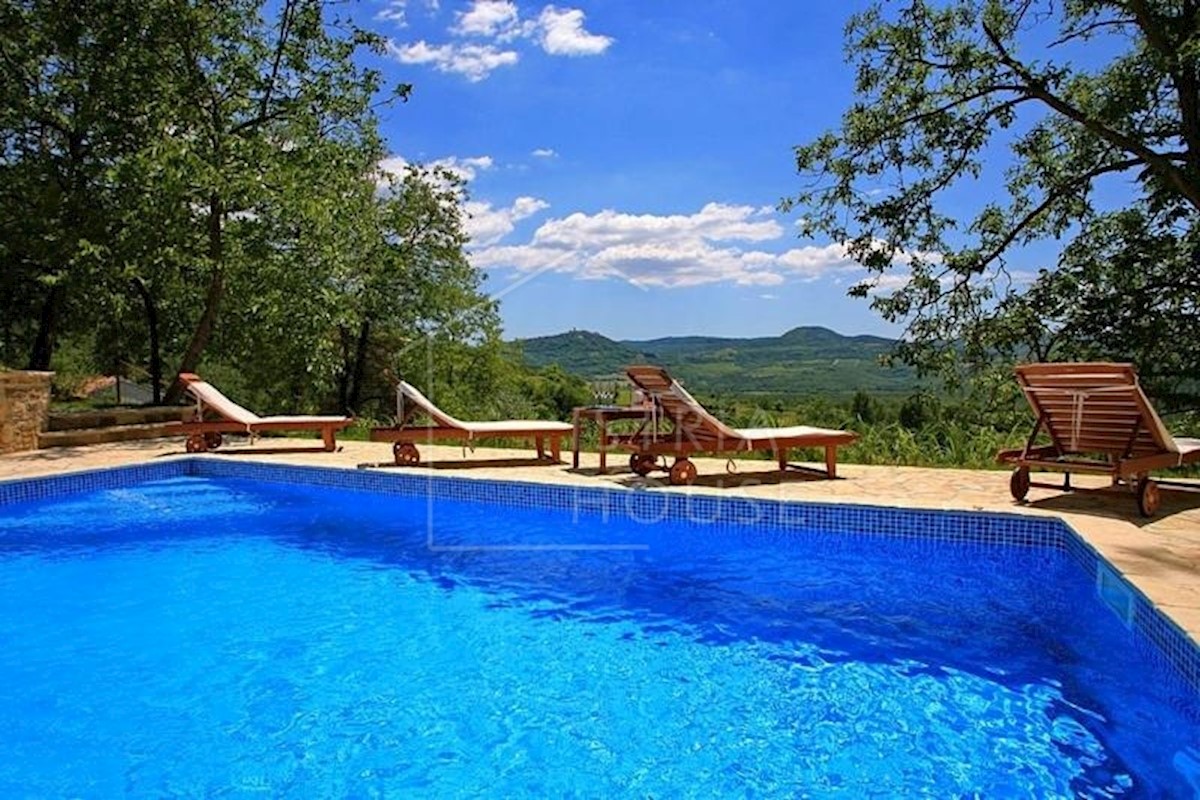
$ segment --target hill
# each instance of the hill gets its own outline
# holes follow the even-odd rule
[[[894,346],[893,340],[872,336],[845,336],[821,327],[798,327],[777,337],[733,338],[695,336],[662,338],[640,341],[615,341],[592,331],[572,331],[556,335],[517,340],[527,363],[536,368],[556,364],[566,372],[588,378],[617,375],[631,363],[655,363],[667,367],[692,389],[712,393],[797,395],[814,394],[845,396],[861,390],[876,394],[907,394],[919,386],[913,371],[906,368],[890,368],[879,365],[879,358]]]

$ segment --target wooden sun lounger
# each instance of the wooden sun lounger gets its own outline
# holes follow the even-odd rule
[[[1160,501],[1157,485],[1149,476],[1149,472],[1200,462],[1200,439],[1176,439],[1170,434],[1139,385],[1133,365],[1120,363],[1046,363],[1017,366],[1016,377],[1037,420],[1023,448],[999,452],[999,462],[1016,465],[1009,484],[1014,500],[1022,501],[1033,484],[1030,477],[1031,469],[1065,473],[1063,489],[1070,490],[1070,473],[1110,474],[1114,486],[1124,483],[1136,494],[1139,511],[1147,517],[1156,513]],[[1051,444],[1038,446],[1037,439],[1045,433]]]
[[[688,457],[697,453],[721,453],[741,451],[769,451],[776,457],[780,470],[788,469],[787,450],[795,448],[820,447],[825,449],[825,476],[835,478],[837,448],[855,441],[859,437],[853,432],[804,426],[744,429],[732,429],[711,414],[662,368],[653,366],[631,366],[626,371],[628,379],[654,402],[656,411],[663,420],[671,422],[671,431],[659,431],[657,418],[652,424],[631,435],[613,435],[606,443],[632,450],[630,465],[636,474],[645,475],[657,468],[667,469],[672,485],[692,484],[698,471]],[[659,456],[675,456],[670,468],[657,466]]]
[[[421,457],[415,443],[442,440],[461,441],[473,447],[475,442],[482,439],[514,438],[534,441],[539,459],[546,459],[546,444],[549,443],[551,462],[556,463],[561,460],[561,438],[572,433],[573,427],[569,423],[535,420],[479,421],[462,421],[444,412],[411,384],[401,381],[397,384],[397,422],[395,426],[375,428],[370,431],[371,441],[393,442],[393,451],[396,465],[416,465]],[[425,414],[434,424],[429,425],[414,425],[412,419],[419,414]]]
[[[320,431],[325,452],[336,450],[336,432],[350,425],[353,419],[342,416],[259,416],[232,401],[211,385],[192,373],[183,373],[179,377],[185,389],[197,402],[193,419],[172,427],[172,431],[186,436],[186,451],[193,453],[203,452],[221,447],[224,433],[240,433],[255,437],[262,433],[274,431]]]

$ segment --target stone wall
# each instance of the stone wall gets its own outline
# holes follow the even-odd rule
[[[39,444],[39,433],[46,429],[49,410],[52,372],[0,371],[0,454],[38,449]]]

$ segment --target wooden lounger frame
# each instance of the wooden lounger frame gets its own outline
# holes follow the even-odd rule
[[[702,453],[713,454],[756,451],[771,452],[782,472],[790,468],[809,471],[808,467],[788,463],[788,450],[802,448],[824,448],[825,470],[821,473],[832,480],[837,475],[837,448],[854,442],[859,436],[853,432],[814,429],[801,435],[767,435],[747,437],[717,419],[693,398],[662,367],[639,365],[626,369],[628,379],[655,403],[655,413],[649,427],[645,423],[634,434],[608,436],[606,444],[631,450],[630,466],[636,473],[644,475],[655,469],[666,469],[672,485],[691,484],[696,478],[696,469],[689,457]],[[665,433],[659,430],[658,422],[660,418],[671,422],[672,430]],[[672,455],[675,460],[669,467],[659,466],[658,458]]]
[[[1058,485],[1032,482],[1031,470],[1064,473],[1063,490],[1070,490],[1071,473],[1109,475],[1113,486],[1123,485],[1136,494],[1139,509],[1144,516],[1153,516],[1160,503],[1156,482],[1150,479],[1149,472],[1200,461],[1200,450],[1181,451],[1141,388],[1133,365],[1124,363],[1040,363],[1015,367],[1017,380],[1037,420],[1023,448],[1000,451],[997,461],[1015,466],[1009,485],[1014,499],[1022,502],[1031,486],[1054,488]],[[1038,437],[1044,434],[1050,438],[1050,444],[1037,445]]]
[[[187,437],[185,446],[188,453],[200,453],[219,448],[223,443],[223,434],[244,434],[254,438],[262,433],[281,431],[320,431],[322,440],[322,450],[329,452],[336,450],[336,433],[353,423],[353,419],[348,417],[259,417],[235,404],[194,373],[183,373],[178,377],[185,389],[196,401],[192,419],[173,424],[169,432]],[[224,415],[219,419],[212,418],[212,413],[220,413],[205,401],[195,389],[194,385],[203,385],[215,393],[218,398],[233,408],[248,415],[244,420],[234,419]]]
[[[572,434],[572,428],[564,423],[564,430],[549,430],[544,423],[532,424],[528,427],[514,427],[501,430],[480,432],[471,429],[471,423],[459,421],[442,412],[422,395],[412,390],[419,399],[415,402],[404,402],[407,384],[397,385],[397,420],[395,425],[370,429],[370,441],[392,442],[395,464],[402,466],[411,466],[420,463],[420,453],[416,445],[420,443],[432,444],[440,440],[460,441],[473,448],[476,441],[508,438],[532,441],[536,449],[537,458],[552,463],[561,463],[561,439]],[[413,424],[413,419],[423,413],[439,424],[421,425]],[[550,447],[547,459],[547,443]]]

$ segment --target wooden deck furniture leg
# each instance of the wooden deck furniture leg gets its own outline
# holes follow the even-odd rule
[[[825,462],[827,474],[830,479],[836,478],[836,469],[837,447],[834,445],[825,445]]]
[[[597,419],[599,430],[599,442],[598,446],[599,454],[599,474],[607,474],[606,458],[607,446],[607,428],[606,421],[602,415]]]
[[[785,471],[787,467],[787,452],[784,448],[775,452],[778,463],[779,471]]]
[[[552,435],[550,442],[552,459],[556,463],[561,463],[561,437],[558,435]]]
[[[573,451],[572,468],[577,470],[579,467],[580,438],[582,421],[581,418],[581,413],[579,409],[575,409],[573,413],[573,420],[572,447]]]
[[[333,427],[326,427],[322,429],[322,436],[324,448],[325,451],[331,452],[336,449],[336,434]]]
[[[545,455],[545,441],[543,436],[536,436],[535,441],[538,460],[544,459]]]

